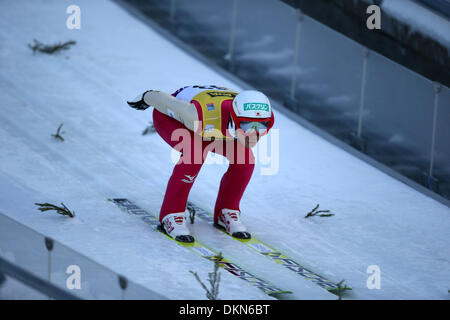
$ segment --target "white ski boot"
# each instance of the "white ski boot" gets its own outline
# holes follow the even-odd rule
[[[194,237],[191,235],[186,223],[186,215],[184,211],[179,213],[174,213],[166,215],[162,220],[161,227],[166,234],[177,241],[190,243],[195,241]]]
[[[218,216],[216,224],[215,222],[216,227],[222,228],[229,234],[236,238],[243,239],[251,239],[251,234],[247,230],[240,219],[240,211],[227,209],[222,209]]]

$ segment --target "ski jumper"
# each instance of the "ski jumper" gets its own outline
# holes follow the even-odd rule
[[[227,157],[230,165],[221,180],[214,211],[215,221],[222,208],[239,210],[240,201],[253,173],[255,159],[252,150],[246,147],[236,139],[229,135],[227,130],[233,98],[238,94],[226,88],[211,86],[189,86],[177,90],[172,96],[192,104],[192,109],[195,105],[199,122],[194,130],[189,129],[178,119],[168,110],[166,115],[155,108],[153,112],[153,124],[159,135],[173,148],[183,153],[175,166],[167,185],[166,191],[160,212],[160,222],[167,214],[185,212],[189,193],[209,151]]]

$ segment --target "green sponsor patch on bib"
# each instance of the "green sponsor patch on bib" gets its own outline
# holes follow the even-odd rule
[[[244,111],[252,110],[269,111],[269,105],[265,103],[245,103],[244,106]]]

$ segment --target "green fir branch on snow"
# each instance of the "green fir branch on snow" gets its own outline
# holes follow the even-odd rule
[[[71,40],[63,43],[59,42],[55,44],[49,45],[44,44],[39,41],[33,38],[34,44],[28,44],[28,46],[33,52],[34,55],[36,52],[40,52],[48,54],[53,54],[58,52],[62,50],[68,50],[71,46],[76,44],[76,41]]]
[[[195,207],[188,203],[187,205],[187,209],[189,212],[190,223],[193,224],[194,224],[196,211],[195,212]]]
[[[330,213],[329,214],[330,210],[316,210],[319,208],[319,204],[316,204],[318,205],[303,218],[307,218],[315,216],[324,217],[330,217],[335,215]]]
[[[34,204],[40,207],[38,209],[42,212],[54,210],[55,211],[59,214],[71,217],[71,218],[75,217],[75,212],[70,211],[61,201],[61,207],[48,203],[36,203]]]
[[[210,300],[218,300],[219,288],[221,276],[220,272],[218,271],[220,266],[219,262],[223,259],[221,252],[212,258],[213,262],[214,260],[214,271],[210,273],[208,273],[208,281],[210,285],[210,289],[202,282],[200,278],[196,272],[190,271],[205,291],[206,293],[206,297]]]
[[[339,287],[335,288],[337,289],[329,290],[333,293],[337,295],[338,295],[338,300],[342,300],[343,296],[344,296],[346,291],[352,290],[352,288],[344,284],[345,280],[341,280],[337,285]]]
[[[52,134],[51,136],[52,136],[57,140],[59,140],[63,142],[64,141],[64,137],[63,139],[62,134],[65,132],[61,132],[61,129],[63,125],[63,123],[61,123],[57,129],[57,130],[56,134]]]
[[[151,121],[147,127],[146,127],[142,133],[142,135],[146,135],[150,133],[153,133],[157,130],[154,127],[153,123]]]

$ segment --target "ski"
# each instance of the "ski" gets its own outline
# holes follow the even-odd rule
[[[151,226],[154,231],[158,232],[180,245],[208,260],[217,262],[220,267],[250,284],[255,286],[264,292],[266,294],[278,298],[280,294],[293,293],[289,291],[282,290],[262,279],[256,277],[236,264],[225,258],[223,258],[219,261],[217,261],[218,252],[211,249],[197,240],[191,243],[185,243],[177,241],[166,234],[159,228],[160,224],[158,217],[147,211],[141,208],[128,199],[124,198],[107,199],[112,202],[121,209],[129,214],[136,216]]]
[[[347,286],[343,287],[339,284],[337,284],[313,271],[303,266],[299,263],[277,250],[258,239],[257,239],[252,235],[252,239],[240,239],[230,236],[223,228],[217,228],[228,236],[240,242],[276,263],[281,265],[294,272],[305,279],[311,281],[326,290],[336,295],[337,295],[344,290],[351,290],[351,288]],[[188,202],[187,207],[191,215],[191,222],[192,224],[194,218],[192,216],[197,217],[205,221],[214,225],[214,215],[191,202]]]

